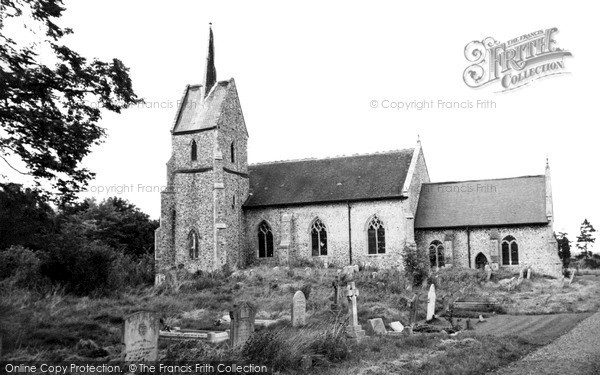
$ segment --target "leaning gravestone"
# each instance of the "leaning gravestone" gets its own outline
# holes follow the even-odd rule
[[[574,278],[576,273],[576,269],[570,269],[570,272],[569,285],[571,284]]]
[[[397,321],[395,321],[390,323],[390,327],[391,327],[393,331],[398,332],[402,332],[404,329],[404,327],[401,322]]]
[[[387,331],[383,322],[382,318],[376,318],[372,319],[369,319],[367,325],[367,332],[371,335],[383,335],[387,334]]]
[[[291,318],[293,327],[298,327],[306,325],[306,299],[304,293],[301,291],[297,291],[294,295],[292,301]]]
[[[435,288],[434,284],[431,284],[428,295],[428,300],[427,311],[426,320],[428,321],[432,319],[433,319],[435,311],[436,295]]]
[[[126,317],[124,322],[123,337],[123,341],[125,345],[125,361],[143,362],[148,361],[156,361],[158,358],[158,343],[160,328],[160,324],[158,316],[154,313],[149,311],[139,311]]]
[[[526,277],[527,279],[531,279],[532,268],[530,266],[527,270],[527,274]]]
[[[491,276],[492,272],[492,271],[489,265],[486,264],[484,268],[484,269],[486,273],[486,280],[489,281],[490,281]]]
[[[230,313],[231,322],[230,329],[230,346],[235,347],[244,344],[252,334],[254,332],[255,326],[256,307],[251,302],[243,301],[234,306],[233,310]]]

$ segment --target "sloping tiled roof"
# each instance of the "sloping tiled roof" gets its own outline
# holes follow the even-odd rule
[[[442,228],[476,226],[494,226],[524,224],[536,224],[547,223],[545,193],[545,175],[499,179],[422,184],[421,191],[415,221],[415,228]]]
[[[322,159],[313,159],[249,165],[250,195],[244,207],[253,207],[341,201],[346,201],[388,198],[400,198],[402,194],[402,188],[412,159],[413,149],[402,150],[383,153]]]
[[[179,108],[173,130],[173,134],[210,128],[215,127],[223,109],[223,104],[227,95],[229,87],[231,86],[231,81],[219,81],[211,90],[205,100],[202,100],[202,85],[191,85],[187,87],[185,94]]]

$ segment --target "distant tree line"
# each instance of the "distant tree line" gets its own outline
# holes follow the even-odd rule
[[[102,295],[124,288],[152,283],[153,277],[154,231],[158,226],[158,220],[152,220],[134,205],[119,197],[111,197],[99,203],[91,199],[63,205],[55,210],[40,193],[33,189],[24,188],[17,183],[0,184],[0,280],[4,283],[41,290],[60,288],[66,292],[81,295]]]

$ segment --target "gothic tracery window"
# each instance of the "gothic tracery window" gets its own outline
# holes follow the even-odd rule
[[[444,254],[444,247],[441,241],[435,240],[430,243],[429,249],[430,265],[432,269],[442,267],[445,265]]]
[[[368,254],[381,254],[385,253],[385,230],[383,222],[376,216],[374,216],[369,223],[367,232],[368,236]]]
[[[267,222],[263,221],[259,226],[258,231],[258,240],[259,246],[258,257],[260,258],[273,257],[273,234],[271,228]]]
[[[189,233],[188,239],[188,243],[189,257],[192,259],[197,259],[199,256],[199,239],[197,233],[193,230]]]
[[[518,246],[516,239],[510,235],[505,237],[502,241],[501,245],[502,253],[502,265],[519,265]]]
[[[313,223],[311,228],[312,250],[312,256],[327,256],[327,233],[325,225],[323,224],[321,220],[317,218]]]

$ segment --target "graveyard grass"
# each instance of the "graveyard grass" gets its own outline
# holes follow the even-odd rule
[[[253,269],[186,276],[182,273],[167,286],[141,288],[107,298],[96,299],[66,295],[59,290],[43,295],[6,284],[0,287],[0,333],[4,340],[4,360],[117,360],[121,352],[121,333],[124,316],[139,310],[153,310],[161,315],[163,323],[169,326],[194,329],[225,330],[228,326],[217,322],[238,301],[247,300],[257,304],[257,319],[281,319],[281,322],[257,332],[245,346],[233,349],[224,343],[215,346],[198,342],[170,342],[161,340],[159,357],[175,360],[237,360],[257,364],[259,358],[282,372],[301,372],[299,365],[303,355],[314,354],[312,373],[338,374],[355,373],[458,374],[478,374],[507,364],[518,359],[539,346],[539,342],[512,336],[494,337],[465,331],[454,337],[444,334],[416,334],[412,336],[371,336],[357,344],[345,339],[339,326],[346,314],[334,315],[330,312],[332,290],[331,283],[337,274],[337,269],[273,268],[261,266]],[[532,280],[525,280],[509,293],[504,282],[515,275],[497,271],[488,282],[484,273],[474,270],[447,269],[433,274],[428,281],[436,283],[437,301],[436,312],[442,311],[442,299],[460,290],[472,297],[488,297],[500,302],[505,312],[513,314],[549,314],[565,312],[597,312],[600,305],[600,275],[577,276],[572,284],[559,288],[559,280],[534,275]],[[387,327],[394,320],[407,325],[409,317],[408,302],[415,292],[422,293],[418,320],[424,319],[427,288],[414,288],[410,292],[405,277],[397,271],[362,270],[352,278],[360,292],[358,299],[358,322],[366,329],[368,319],[382,318]],[[306,296],[306,327],[292,327],[289,322],[292,297],[300,289]]]

